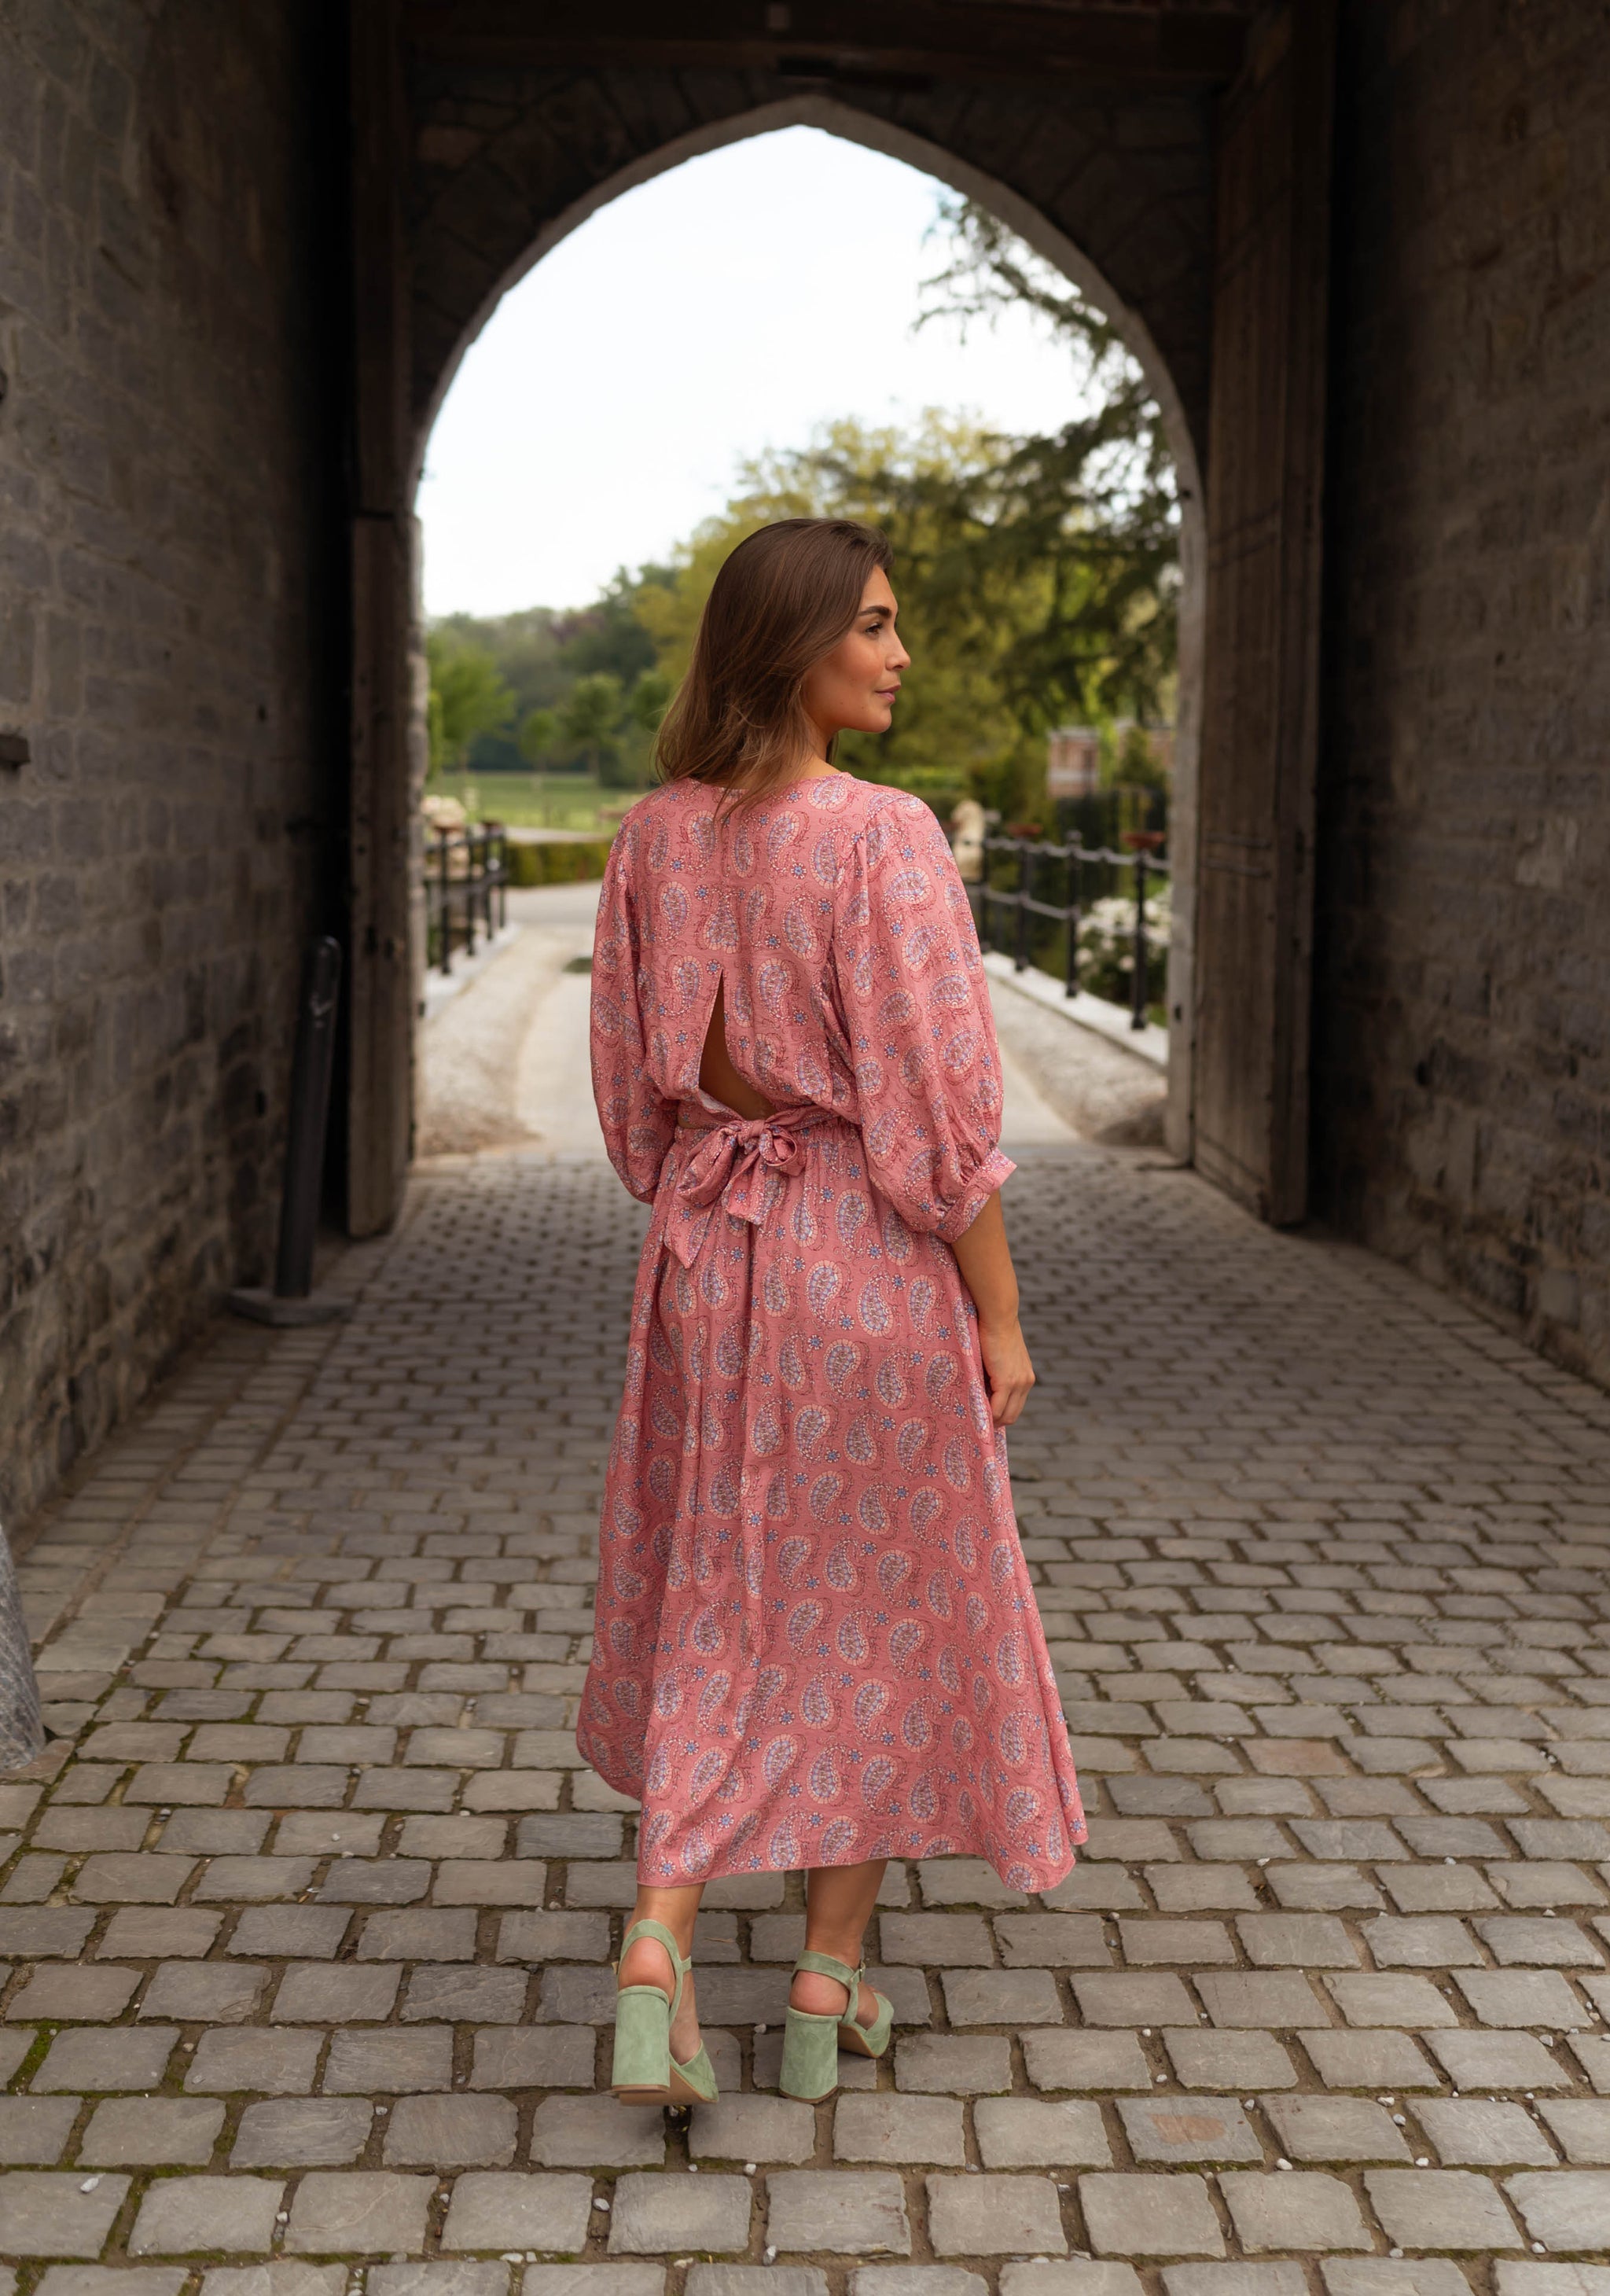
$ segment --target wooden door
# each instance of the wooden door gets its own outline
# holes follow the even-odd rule
[[[1200,1169],[1267,1220],[1289,1224],[1305,1212],[1314,782],[1316,766],[1334,0],[1289,0],[1259,21],[1242,76],[1222,102],[1217,150],[1214,356],[1206,500],[1208,553],[1198,832],[1193,1157]]]

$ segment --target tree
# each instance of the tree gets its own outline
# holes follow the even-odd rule
[[[556,709],[539,708],[528,711],[520,722],[518,736],[518,745],[521,757],[534,767],[540,767],[557,739],[560,728],[560,715]]]
[[[426,642],[430,681],[428,714],[432,770],[466,772],[471,742],[480,734],[500,731],[510,722],[515,699],[489,651],[439,628],[429,633]]]
[[[607,670],[578,677],[559,716],[560,735],[584,752],[589,769],[605,781],[618,755],[618,736],[625,710],[625,692],[620,677]]]

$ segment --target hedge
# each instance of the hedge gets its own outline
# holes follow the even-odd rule
[[[602,879],[612,840],[603,838],[582,840],[508,840],[509,882],[524,889],[554,884],[593,882]]]

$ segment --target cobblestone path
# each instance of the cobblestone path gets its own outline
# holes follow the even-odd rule
[[[1194,1179],[1121,1153],[1075,1148],[1029,1159],[1008,1193],[1042,1383],[1014,1447],[1018,1506],[1094,1818],[1088,1860],[1042,1904],[1018,1902],[969,1861],[889,1869],[872,1959],[901,2020],[896,2050],[818,2110],[774,2094],[787,1968],[802,1932],[798,1879],[764,1875],[714,1884],[699,1939],[700,1999],[724,2096],[691,2120],[619,2109],[606,2095],[612,1953],[633,1886],[631,1810],[576,1764],[569,1724],[588,1647],[593,1525],[641,1218],[603,1168],[511,1156],[424,1177],[401,1236],[342,1263],[358,1308],[333,1334],[227,1330],[82,1477],[26,1561],[59,1741],[47,1779],[2,1786],[0,2255],[51,2295],[280,2296],[1603,2296],[1610,2283],[1610,1403],[1398,1273],[1349,1251],[1260,1231]]]

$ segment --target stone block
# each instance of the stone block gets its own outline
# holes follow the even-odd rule
[[[987,2296],[987,2284],[981,2276],[957,2266],[928,2265],[858,2266],[848,2276],[848,2296]]]
[[[92,2021],[115,2019],[123,2013],[140,1980],[137,1972],[113,1966],[101,1967],[49,1964],[34,1971],[7,2006],[6,2019],[36,2021]]]
[[[131,1906],[115,1912],[97,1948],[97,1958],[123,1956],[133,1959],[200,1958],[209,1951],[224,1922],[222,1915],[191,1907],[166,1908]]]
[[[825,2251],[848,2255],[910,2255],[911,2233],[901,2178],[893,2171],[838,2169],[831,2171],[789,2170],[766,2178],[767,2241],[783,2253]]]
[[[1145,1918],[1123,1920],[1119,1925],[1124,1959],[1131,1968],[1177,1964],[1193,1967],[1236,1962],[1236,1947],[1222,1923],[1194,1920]]]
[[[1469,2296],[1470,2284],[1459,2266],[1450,2259],[1434,2258],[1370,2259],[1336,2258],[1324,2259],[1320,2267],[1327,2296]],[[1501,2261],[1496,2268],[1500,2276],[1508,2268]]]
[[[451,2027],[420,2027],[411,2029],[364,2028],[338,2031],[331,2036],[323,2085],[326,2095],[380,2093],[399,2095],[451,2088],[453,2034]]]
[[[527,2265],[519,2286],[520,2296],[662,2296],[666,2278],[663,2266],[646,2262]],[[461,2264],[434,2268],[465,2272],[492,2269],[499,2274],[495,2289],[466,2291],[465,2296],[505,2296],[504,2267]],[[396,2296],[435,2296],[434,2291],[403,2289]],[[375,2286],[375,2276],[372,2270],[369,2283],[374,2296],[388,2296],[388,2291]],[[444,2296],[459,2296],[459,2292],[449,2286]]]
[[[72,1886],[72,1893],[79,1900],[94,1904],[134,1904],[172,1905],[194,1869],[193,1859],[165,1857],[152,1852],[119,1853],[108,1852],[93,1855],[83,1861]]]
[[[1331,2095],[1328,2096],[1264,2097],[1263,2105],[1283,2153],[1295,2161],[1339,2163],[1408,2161],[1411,2156],[1402,2134],[1380,2103],[1361,2098]]]
[[[1237,1916],[1235,1928],[1249,1960],[1255,1968],[1303,1968],[1352,1969],[1357,1966],[1358,1954],[1340,1921],[1324,1913],[1279,1913]]]
[[[892,1964],[944,1968],[993,1966],[995,1958],[986,1922],[977,1915],[950,1914],[885,1915],[880,1917],[879,1932],[883,1959]]]
[[[98,2256],[123,2205],[132,2180],[127,2176],[112,2174],[95,2177],[89,2190],[83,2189],[89,2181],[75,2171],[63,2174],[16,2169],[0,2178],[0,2253],[10,2259],[54,2258],[91,2259]]]
[[[532,2125],[529,2155],[534,2163],[551,2168],[637,2168],[664,2165],[666,2120],[663,2108],[625,2105],[606,2091],[593,2095],[547,2097],[537,2105]]]
[[[1484,1970],[1456,1971],[1455,1982],[1483,2027],[1563,2030],[1586,2027],[1591,2020],[1565,1979],[1552,1971]]]
[[[986,2169],[1046,2167],[1064,2169],[1111,2167],[1111,2152],[1099,2107],[1092,2103],[1015,2098],[980,2099],[973,2115],[981,2158]]]
[[[1091,2089],[1105,2093],[1123,2089],[1149,2089],[1153,2083],[1152,2070],[1134,2033],[1117,2030],[1031,2031],[1022,2039],[1029,2079],[1041,2089]]]
[[[1050,2177],[981,2174],[975,2176],[930,2176],[926,2179],[930,2242],[936,2256],[997,2256],[1031,2251],[1054,2255],[1065,2254],[1068,2245],[1063,2226],[1057,2186]]]
[[[282,2246],[289,2254],[376,2255],[421,2250],[425,2243],[428,2204],[437,2179],[429,2176],[409,2176],[382,2171],[315,2170],[302,2176],[291,2204]]]
[[[474,1960],[476,1947],[476,1916],[470,1909],[407,1910],[372,1913],[364,1923],[357,1949],[360,1961],[464,1962]]]
[[[1497,2030],[1481,2031],[1463,2029],[1455,2031],[1430,2033],[1425,2037],[1427,2046],[1459,2089],[1519,2089],[1533,2092],[1571,2088],[1572,2079],[1532,2034]]]
[[[1573,2165],[1610,2166],[1610,2103],[1576,2099],[1541,2101],[1537,2109]],[[1527,2155],[1524,2165],[1534,2165],[1536,2156]],[[1520,2154],[1504,2156],[1520,2161]]]
[[[1458,2012],[1427,1978],[1407,1974],[1359,1972],[1328,1978],[1325,1982],[1350,2026],[1413,2028],[1424,2030],[1458,2026]],[[1316,2029],[1324,2021],[1317,2016],[1304,2022]]]
[[[748,2180],[741,2176],[714,2174],[629,2173],[616,2180],[609,2239],[609,2254],[677,2254],[684,2250],[707,2253],[744,2250],[748,2246],[752,2194]],[[800,2243],[783,2243],[773,2227],[772,2237],[780,2246],[831,2247],[834,2243],[824,2238]],[[583,2196],[582,2223],[584,2228],[589,2186],[586,2178],[576,2178]]]
[[[503,2168],[513,2160],[516,2136],[516,2108],[508,2098],[488,2095],[399,2095],[389,2117],[383,2156],[388,2168],[429,2166],[440,2170],[465,2168]],[[576,2100],[559,2100],[561,2104],[573,2104]]]
[[[1391,2242],[1401,2248],[1457,2252],[1473,2252],[1520,2248],[1524,2243],[1496,2185],[1488,2178],[1463,2169],[1367,2170],[1364,2179],[1366,2193]]]
[[[1206,2183],[1201,2177],[1187,2172],[1168,2177],[1135,2173],[1088,2173],[1078,2179],[1078,2197],[1091,2245],[1099,2255],[1152,2258],[1223,2257],[1224,2241]]]
[[[1118,2110],[1134,2160],[1141,2165],[1263,2161],[1263,2146],[1238,2103],[1208,2097],[1157,2097],[1119,2100]]]
[[[367,2099],[295,2097],[270,2099],[249,2104],[242,2114],[231,2154],[231,2168],[274,2168],[343,2167],[356,2161],[368,2141],[374,2111]]]
[[[1506,2102],[1439,2098],[1424,2098],[1416,2107],[1417,2117],[1445,2166],[1555,2166],[1557,2155],[1523,2105]],[[1539,2109],[1546,2119],[1561,2107],[1545,2102]]]
[[[199,2254],[212,2252],[266,2254],[272,2247],[283,2185],[277,2180],[239,2176],[200,2176],[159,2180],[150,2186],[142,2202],[128,2243],[130,2255]]]
[[[306,2095],[311,2088],[323,2036],[319,2032],[278,2032],[257,2028],[213,2030],[201,2036],[184,2079],[186,2092],[214,2094],[252,2091],[261,2095]]]
[[[405,2021],[517,2026],[523,2019],[528,1980],[525,1971],[450,1964],[418,1967],[413,1972],[400,2014]]]
[[[1060,2025],[1064,2017],[1054,1979],[1049,1970],[946,1971],[942,1979],[948,2018],[953,2027],[1002,2025],[1014,2029],[1030,2025]]]
[[[1160,2026],[1196,2021],[1196,2007],[1178,1976],[1158,1972],[1110,1972],[1074,1976],[1070,1980],[1083,2021],[1088,2026]]]
[[[693,2107],[689,2131],[689,2152],[697,2159],[798,2163],[808,2161],[816,2148],[816,2116],[811,2105],[798,2101],[753,2094],[723,2093],[713,2105]],[[929,2100],[901,2100],[890,2095],[884,2101],[920,2110]],[[846,2102],[871,2103],[871,2099],[839,2100],[839,2113]],[[936,2157],[913,2153],[911,2160]]]
[[[594,2079],[596,2036],[584,2027],[485,2029],[475,2035],[470,2087],[507,2091],[529,2088],[591,2087]]]
[[[1142,2283],[1132,2267],[1115,2261],[1080,2257],[1064,2261],[1039,2260],[1011,2261],[1001,2267],[1000,2283],[1001,2296],[1142,2296]]]
[[[30,2085],[35,2092],[150,2090],[159,2087],[179,2032],[175,2027],[72,2029],[57,2036]]]
[[[691,2266],[685,2283],[685,2296],[828,2296],[828,2276],[819,2267],[702,2263]]]
[[[1190,2027],[1165,2029],[1162,2038],[1176,2077],[1186,2088],[1240,2092],[1295,2086],[1298,2076],[1286,2050],[1268,2032],[1259,2030],[1223,2030]]]
[[[60,2159],[81,2106],[77,2096],[0,2096],[0,2166],[51,2166]]]
[[[1557,2169],[1515,2176],[1506,2180],[1505,2192],[1522,2219],[1527,2236],[1553,2252],[1579,2253],[1597,2262],[1610,2246],[1610,2174],[1581,2169]],[[0,2250],[10,2245],[0,2238]]]
[[[238,2024],[253,2016],[271,1976],[267,1968],[244,1962],[181,1962],[163,1963],[151,1980],[138,2013],[141,2019],[165,2017],[186,2023]]]
[[[91,2167],[203,2165],[210,2161],[225,2119],[223,2103],[205,2098],[123,2097],[103,2101],[96,2108],[78,2149],[79,2162]]]
[[[1223,2175],[1219,2181],[1238,2239],[1250,2253],[1369,2251],[1373,2244],[1352,2189],[1338,2178],[1298,2169],[1287,2174],[1241,2171]]]
[[[962,2105],[949,2096],[880,2093],[865,2095],[839,2095],[834,2110],[833,2152],[837,2161],[897,2165],[933,2164],[960,2168],[966,2162],[966,2148]]]
[[[1259,2263],[1240,2261],[1218,2264],[1184,2264],[1167,2267],[1163,2273],[1165,2296],[1307,2296],[1307,2281],[1301,2267],[1294,2262]]]
[[[1005,2093],[1012,2085],[1009,2043],[1002,2038],[977,2036],[919,2035],[898,2041],[895,2047],[895,2079],[897,2089],[909,2092],[968,2094]]]
[[[391,1967],[315,1963],[290,1966],[282,1978],[270,2011],[271,2021],[327,2024],[376,2021],[389,2015],[400,1981],[400,1973]]]

